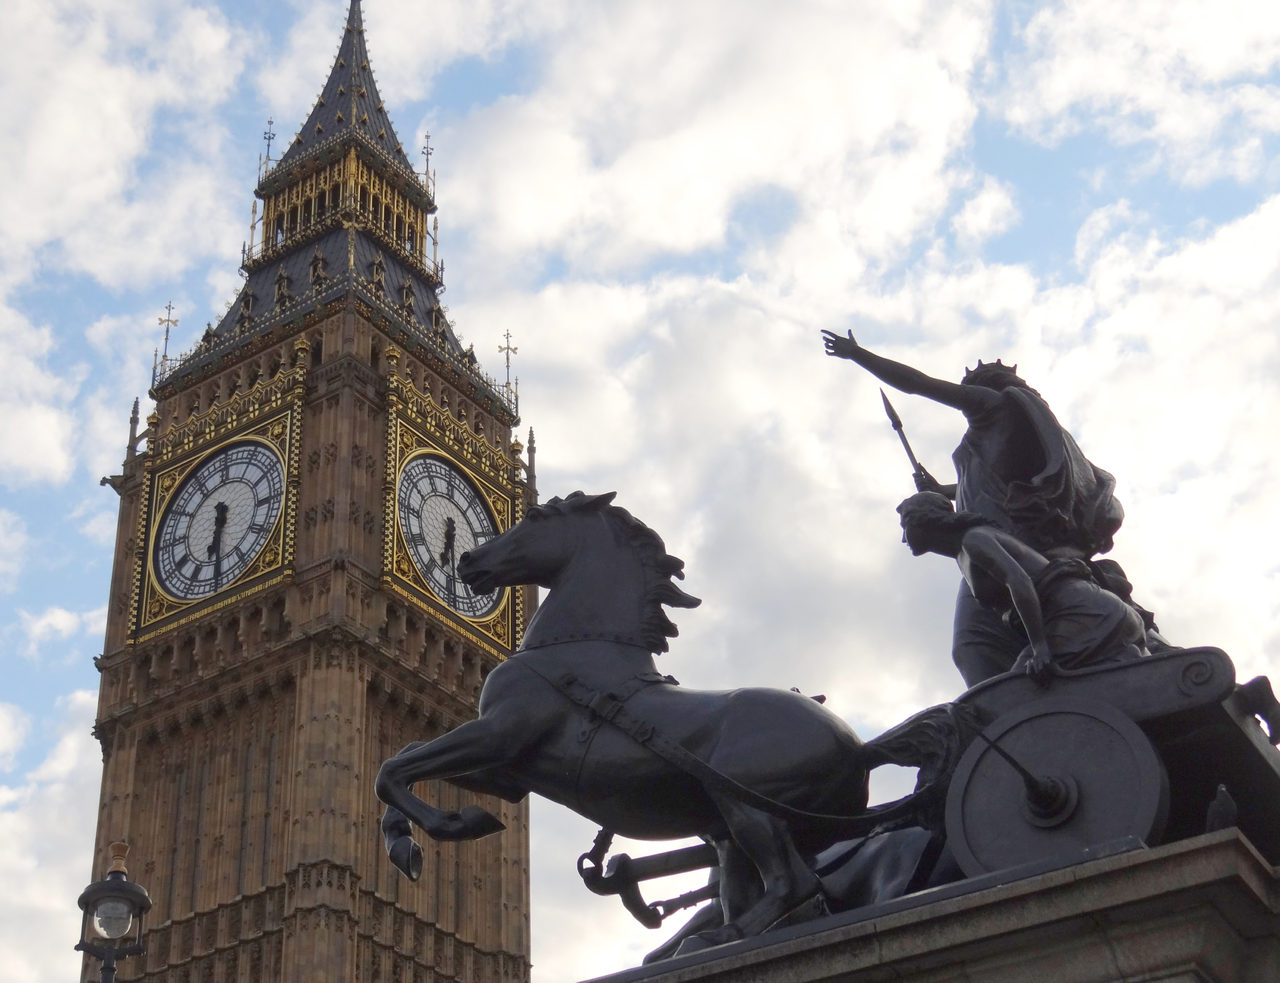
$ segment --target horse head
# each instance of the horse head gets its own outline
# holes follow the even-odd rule
[[[671,577],[683,578],[683,561],[666,553],[662,538],[625,510],[611,504],[616,493],[589,496],[578,490],[563,499],[557,497],[535,507],[514,527],[462,556],[458,565],[459,577],[476,591],[488,592],[501,587],[533,584],[551,591],[526,633],[524,647],[566,640],[603,639],[643,645],[651,652],[668,651],[667,638],[679,634],[661,606],[694,607],[702,603],[672,583]]]

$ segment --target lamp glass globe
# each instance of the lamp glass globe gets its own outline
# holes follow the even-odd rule
[[[123,937],[129,932],[133,918],[132,908],[126,901],[113,898],[106,898],[95,907],[93,919],[95,929],[102,936],[109,939],[118,939]]]

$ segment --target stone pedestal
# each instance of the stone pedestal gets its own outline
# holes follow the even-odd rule
[[[1051,862],[963,882],[722,947],[601,978],[611,983],[946,983],[1275,983],[1280,980],[1280,870],[1270,865],[1236,829],[1229,829],[1152,849],[1142,848],[1056,868]]]

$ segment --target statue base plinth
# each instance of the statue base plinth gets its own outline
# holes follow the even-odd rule
[[[1063,867],[1062,859],[978,878],[771,933],[767,935],[603,977],[599,983],[947,983],[1201,983],[1272,983],[1280,979],[1280,870],[1269,865],[1248,840],[1233,828],[1151,849],[1139,848]]]

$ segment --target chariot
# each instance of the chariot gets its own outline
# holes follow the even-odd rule
[[[1271,864],[1280,861],[1280,755],[1258,718],[1279,709],[1265,676],[1237,686],[1234,665],[1222,649],[1174,649],[1136,661],[1055,674],[1046,688],[1021,673],[1006,673],[971,688],[956,701],[976,724],[947,782],[941,829],[911,828],[878,834],[897,841],[893,849],[877,850],[876,835],[840,842],[813,859],[833,909],[841,910],[947,882],[1059,859],[1065,865],[1091,856],[1182,840],[1221,826],[1236,825]],[[617,894],[635,917],[649,927],[658,927],[666,916],[716,895],[715,850],[703,845],[637,859],[620,853],[603,863],[606,836],[578,864],[588,888],[599,894]],[[646,904],[639,882],[704,867],[714,869],[708,886],[670,900]]]

